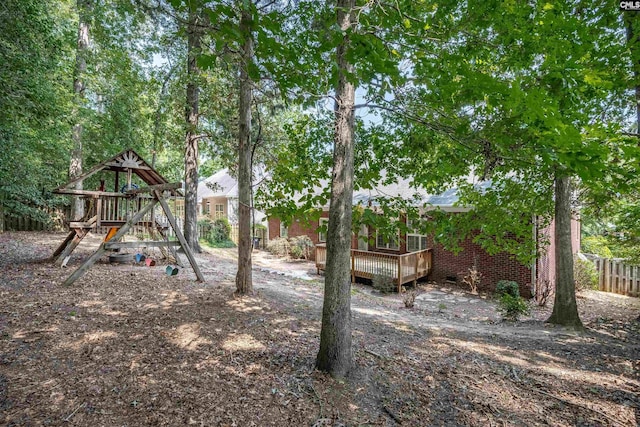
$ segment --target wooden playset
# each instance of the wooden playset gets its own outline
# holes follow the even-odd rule
[[[97,261],[110,250],[141,247],[168,247],[177,263],[182,266],[174,246],[181,246],[199,281],[205,280],[167,202],[167,198],[179,195],[181,183],[170,183],[148,164],[133,149],[128,149],[108,160],[99,164],[55,190],[54,193],[81,196],[88,201],[85,215],[80,221],[69,221],[70,231],[66,238],[54,252],[51,259],[59,265],[65,266],[73,252],[88,233],[108,228],[105,238],[96,251],[67,278],[64,284],[69,285],[79,278]],[[102,172],[109,172],[113,191],[105,190],[106,180],[101,178],[98,190],[75,189],[76,184]],[[135,226],[145,228],[152,240],[137,242],[118,241]],[[177,241],[168,240],[167,233],[168,226],[173,229]],[[160,214],[164,221],[159,221]]]

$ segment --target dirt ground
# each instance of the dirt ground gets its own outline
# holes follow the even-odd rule
[[[515,323],[502,322],[490,297],[471,295],[460,289],[431,284],[422,287],[414,309],[405,309],[400,295],[379,295],[365,285],[354,285],[352,296],[354,370],[348,381],[337,381],[313,369],[318,346],[322,300],[322,281],[310,263],[281,261],[259,251],[254,254],[254,297],[234,298],[234,250],[210,250],[196,257],[207,281],[198,284],[188,266],[176,276],[166,276],[162,261],[155,267],[100,262],[74,284],[66,288],[60,284],[100,242],[96,236],[83,242],[65,270],[45,261],[64,235],[43,233],[3,233],[0,240],[0,425],[141,426],[459,426],[635,426],[640,424],[640,322],[640,300],[597,292],[580,293],[578,301],[586,332],[576,333],[543,323],[551,308],[534,308],[532,315]]]

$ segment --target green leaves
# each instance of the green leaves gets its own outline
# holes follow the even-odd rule
[[[75,34],[69,3],[60,1],[53,5],[49,2],[37,0],[7,0],[0,7],[0,112],[0,196],[7,215],[38,217],[43,214],[37,208],[61,202],[48,196],[47,191],[64,181],[68,167],[68,155],[70,128],[67,118],[71,112],[71,99],[72,77],[68,60],[74,48],[73,42]],[[16,25],[17,21],[29,25]]]

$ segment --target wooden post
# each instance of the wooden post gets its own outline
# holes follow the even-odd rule
[[[398,287],[397,287],[399,295],[401,293],[401,289],[402,285],[401,280],[402,275],[401,266],[401,256],[398,256],[397,259],[397,279]]]
[[[76,281],[80,277],[106,252],[105,243],[103,242],[93,254],[77,269],[66,280],[62,285],[70,285]],[[151,209],[156,205],[156,201],[154,200],[123,225],[112,238],[113,241],[116,241],[127,233],[132,226],[136,223]]]
[[[351,283],[354,284],[355,282],[355,256],[354,251],[350,249],[351,259]]]
[[[193,254],[189,246],[186,241],[182,232],[177,225],[176,221],[172,214],[168,205],[158,190],[153,192],[157,200],[162,207],[182,247],[196,275],[198,281],[203,282],[205,281],[204,277],[200,271]]]
[[[65,267],[71,254],[80,243],[87,234],[90,229],[81,228],[83,229],[73,229],[74,235],[72,240],[68,243],[64,249],[59,255],[56,260],[56,264]]]
[[[65,239],[58,247],[54,252],[49,259],[50,261],[54,261],[63,251],[74,237],[76,235],[76,231],[72,229],[69,233]]]
[[[115,215],[113,219],[118,220],[118,210],[119,198],[115,196],[114,207]],[[120,172],[116,171],[115,180],[114,186],[115,184],[114,192],[117,193],[119,192],[119,173]]]
[[[178,266],[184,267],[184,266],[174,246],[172,244],[169,248],[169,249],[176,262]],[[164,241],[167,242],[169,241],[168,236],[167,236],[165,231],[163,230],[158,226],[159,227],[156,227],[157,232],[161,235]],[[162,253],[164,254],[166,258],[166,254]]]
[[[422,252],[416,252],[417,253],[414,253],[415,258],[414,277],[413,284],[414,290],[417,285],[418,272],[419,256],[419,254]]]
[[[97,197],[96,204],[96,227],[100,227],[100,225],[102,214],[102,197]]]

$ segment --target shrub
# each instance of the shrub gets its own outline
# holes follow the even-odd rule
[[[313,243],[308,236],[298,236],[290,239],[290,254],[293,258],[297,259],[301,258],[305,259],[309,259],[311,252],[314,247]]]
[[[389,293],[393,292],[396,288],[393,282],[393,278],[387,271],[382,271],[373,275],[372,282],[372,287],[382,293]]]
[[[269,241],[267,245],[267,251],[268,251],[277,256],[284,257],[289,255],[291,248],[291,246],[288,239],[280,237]]]
[[[530,313],[530,308],[528,304],[524,299],[519,296],[514,296],[509,293],[505,293],[500,297],[499,304],[499,310],[504,318],[510,320],[516,321],[522,315],[526,315]]]
[[[551,297],[554,293],[554,288],[549,280],[544,280],[538,284],[538,285],[535,297],[537,302],[540,307],[545,307],[547,303]]]
[[[227,218],[219,218],[212,222],[212,229],[211,233],[212,235],[211,240],[218,242],[229,241],[231,232],[231,226]]]
[[[613,258],[613,255],[608,245],[607,239],[603,236],[588,236],[581,240],[581,251],[584,253],[597,255],[604,258]]]
[[[406,292],[403,297],[403,301],[406,308],[413,308],[415,303],[415,300],[417,295],[417,291],[413,290]]]
[[[577,255],[574,259],[574,273],[575,289],[581,291],[587,289],[598,289],[598,275],[594,263],[588,260],[583,259]]]
[[[519,286],[515,281],[501,280],[496,283],[496,294],[500,299],[503,295],[507,294],[517,299],[520,295],[519,292]]]
[[[230,240],[231,226],[227,218],[220,218],[213,221],[206,219],[198,221],[198,224],[201,229],[203,234],[201,236],[210,246],[220,248],[226,248],[235,247],[235,244]]]
[[[216,248],[232,248],[236,247],[235,243],[233,241],[229,240],[215,242],[211,240],[207,240],[207,244],[211,247]]]
[[[212,222],[211,220],[207,218],[202,218],[204,219],[199,219],[197,222],[198,226],[205,227],[203,228],[208,228],[212,227]]]
[[[478,293],[477,289],[480,282],[482,278],[483,274],[478,271],[478,270],[475,264],[473,267],[468,269],[468,273],[462,280],[462,282],[470,286],[470,290],[473,295]]]

